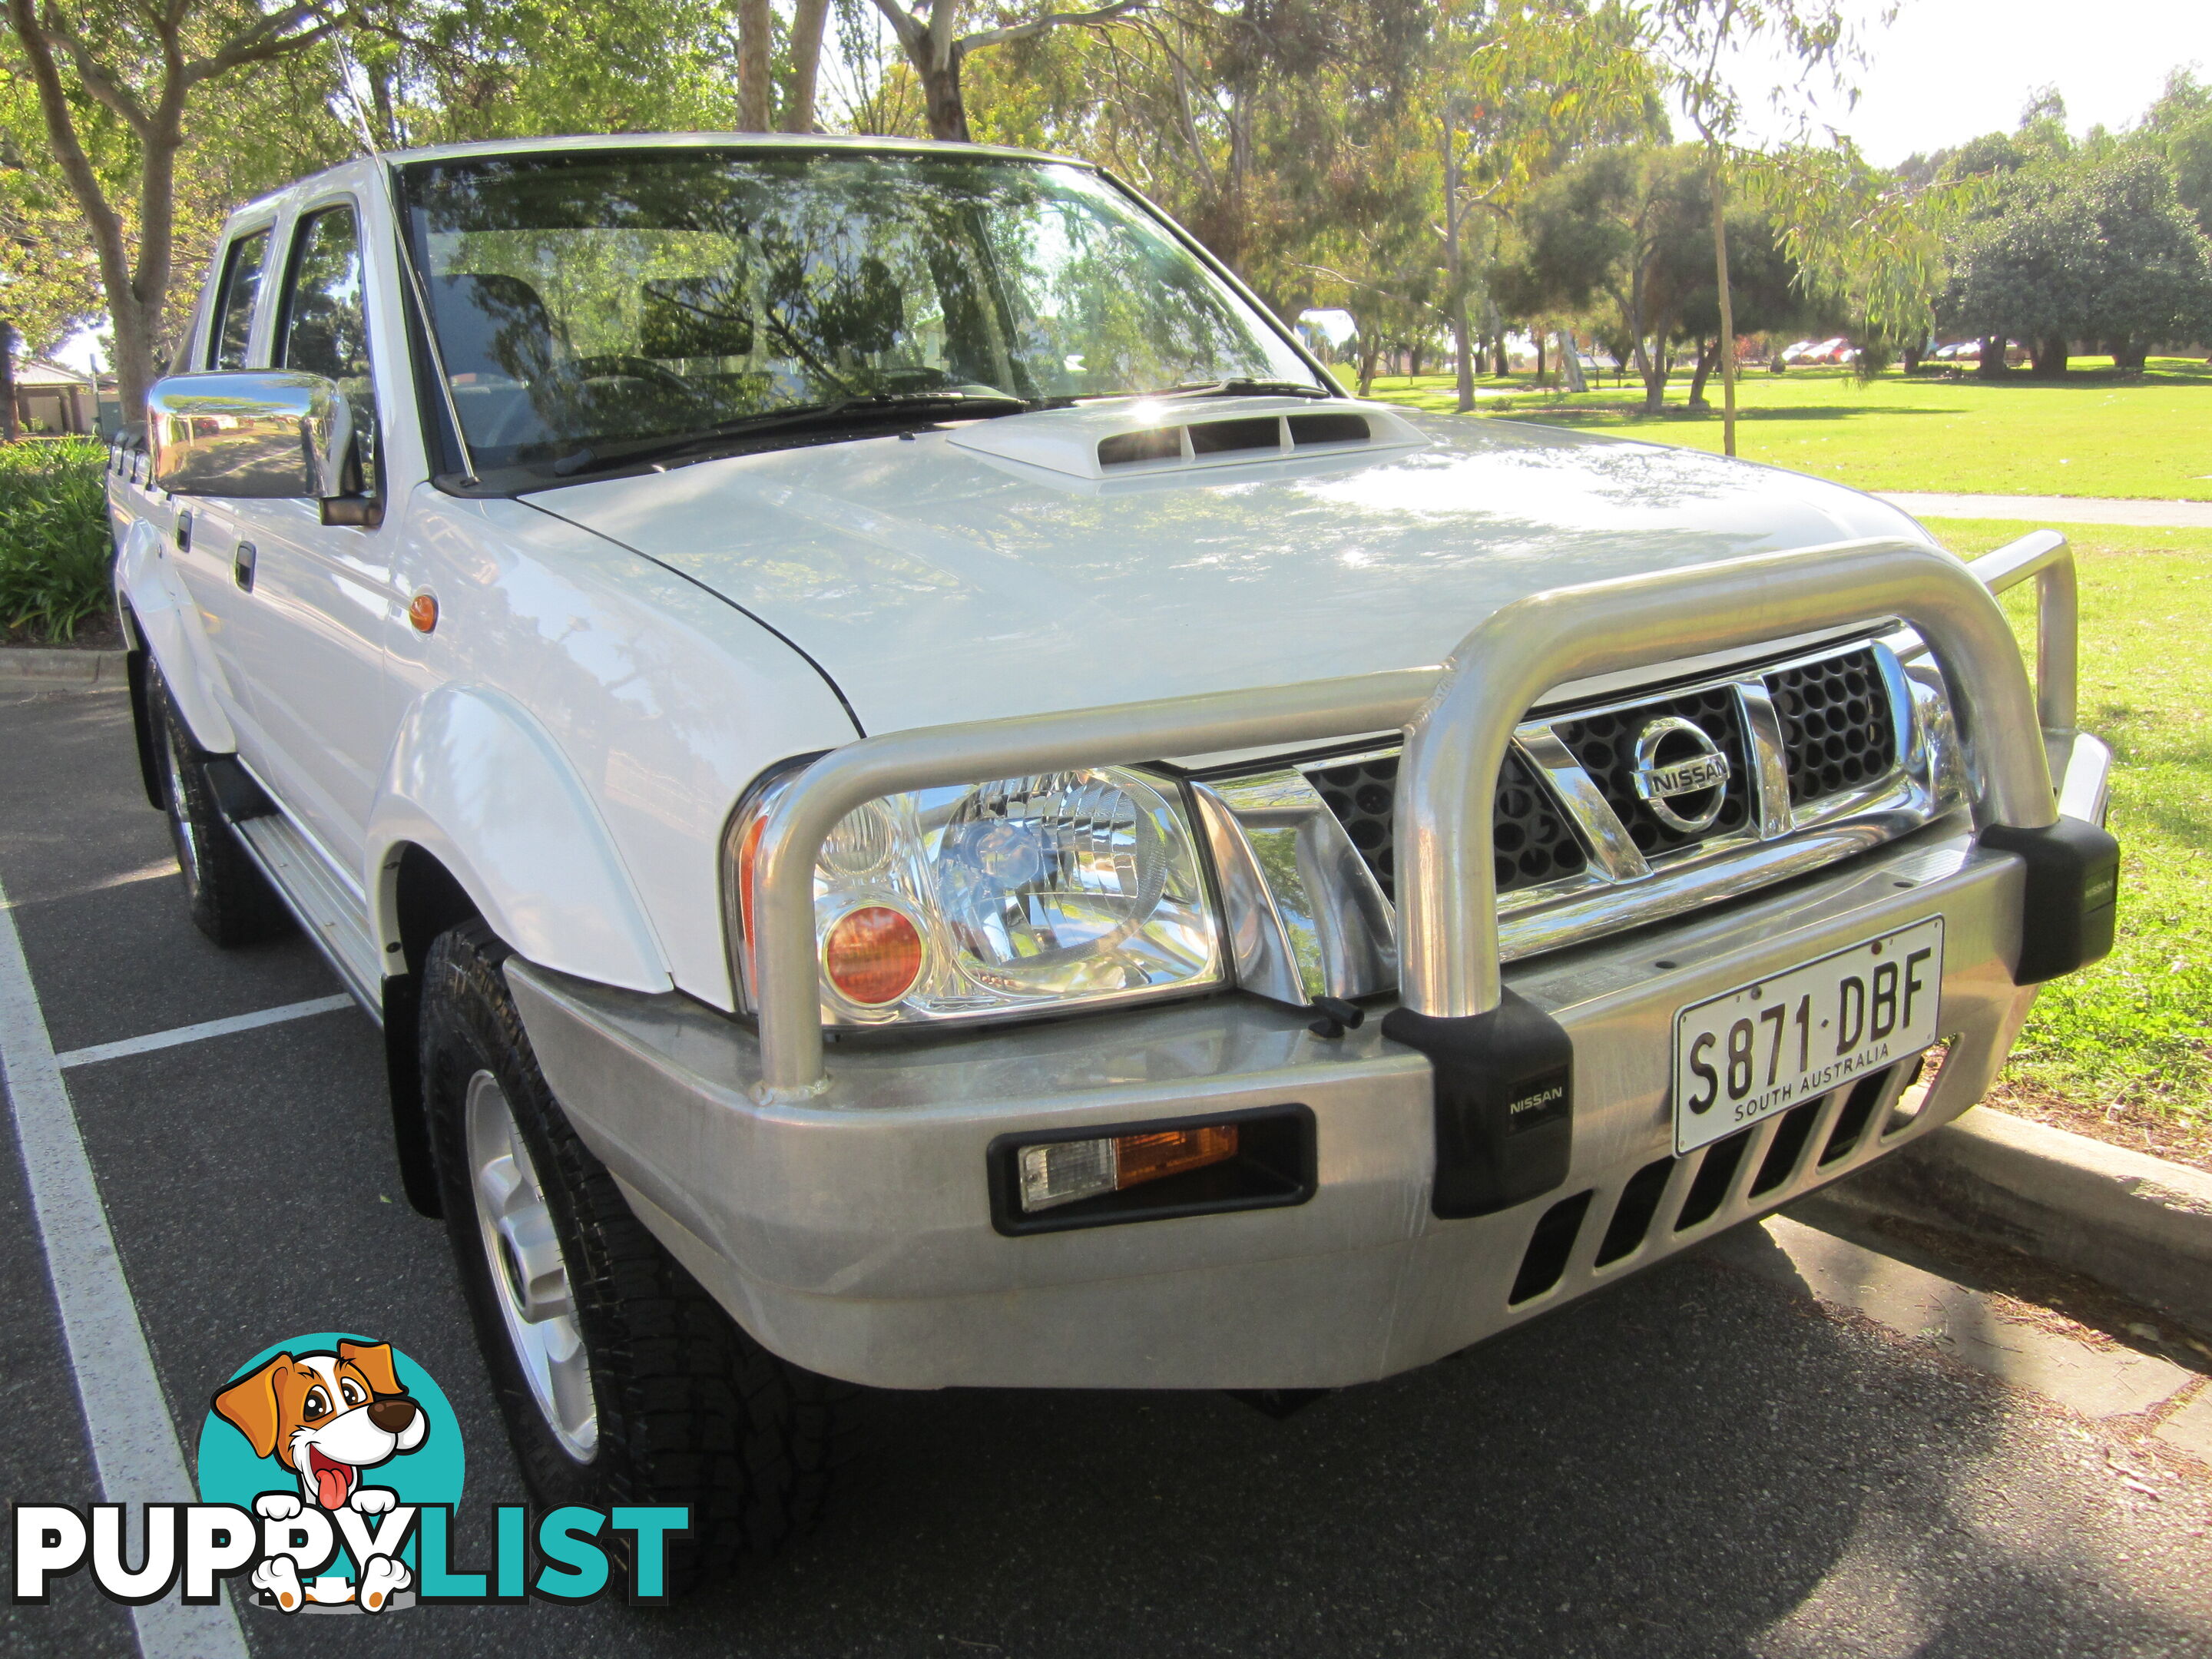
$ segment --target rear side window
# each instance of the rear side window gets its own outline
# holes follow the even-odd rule
[[[237,369],[245,368],[252,323],[266,265],[270,233],[265,228],[237,238],[230,244],[223,267],[208,363],[210,369]]]
[[[301,222],[282,296],[276,365],[321,375],[337,382],[348,398],[359,441],[363,489],[374,493],[377,447],[374,400],[366,318],[361,246],[355,214],[349,206],[321,210]]]

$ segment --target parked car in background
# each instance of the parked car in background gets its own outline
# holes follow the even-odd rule
[[[2070,562],[2047,532],[1968,567],[1898,507],[1834,483],[1686,450],[1355,401],[1204,246],[1099,169],[1008,149],[884,140],[691,135],[467,144],[349,162],[246,204],[229,217],[182,353],[108,480],[140,757],[201,930],[230,945],[298,921],[383,1031],[395,1150],[407,1197],[444,1221],[499,1404],[538,1503],[689,1505],[688,1571],[778,1539],[817,1509],[861,1386],[1318,1389],[1392,1376],[1515,1326],[1847,1174],[1964,1112],[1996,1076],[2039,984],[2109,948],[2118,853],[2101,823],[2108,752],[2074,728]],[[2039,685],[2033,684],[1991,587],[2047,576]]]

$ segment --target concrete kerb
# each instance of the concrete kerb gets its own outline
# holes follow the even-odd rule
[[[1875,1218],[1893,1217],[2009,1247],[2046,1263],[2082,1274],[2203,1333],[2212,1334],[2212,1174],[1978,1106],[1961,1118],[1826,1189],[1822,1196]]]
[[[121,688],[126,684],[125,652],[119,649],[86,649],[19,646],[0,647],[0,692]]]

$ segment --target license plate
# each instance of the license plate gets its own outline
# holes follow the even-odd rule
[[[1936,1041],[1944,922],[1935,917],[1678,1011],[1674,1029],[1673,1097],[1676,1153],[1686,1153],[1927,1048]]]

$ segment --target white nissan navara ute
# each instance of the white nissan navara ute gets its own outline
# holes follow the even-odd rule
[[[1274,1406],[1434,1361],[1830,1182],[1962,1113],[1991,1083],[2040,983],[2110,948],[2118,849],[2102,827],[2109,752],[2075,726],[2073,564],[2051,532],[1966,564],[1896,508],[1840,486],[1699,453],[1497,420],[1428,419],[1350,397],[1235,276],[1132,191],[1090,165],[986,147],[688,134],[461,145],[352,161],[231,216],[183,358],[112,459],[117,577],[148,796],[169,816],[195,922],[222,945],[300,926],[384,1030],[398,1162],[415,1206],[445,1220],[507,1425],[541,1501],[690,1505],[693,1570],[777,1537],[814,1510],[866,1391],[964,1385],[1242,1390]],[[2041,593],[2032,675],[1992,592],[2032,578]]]

